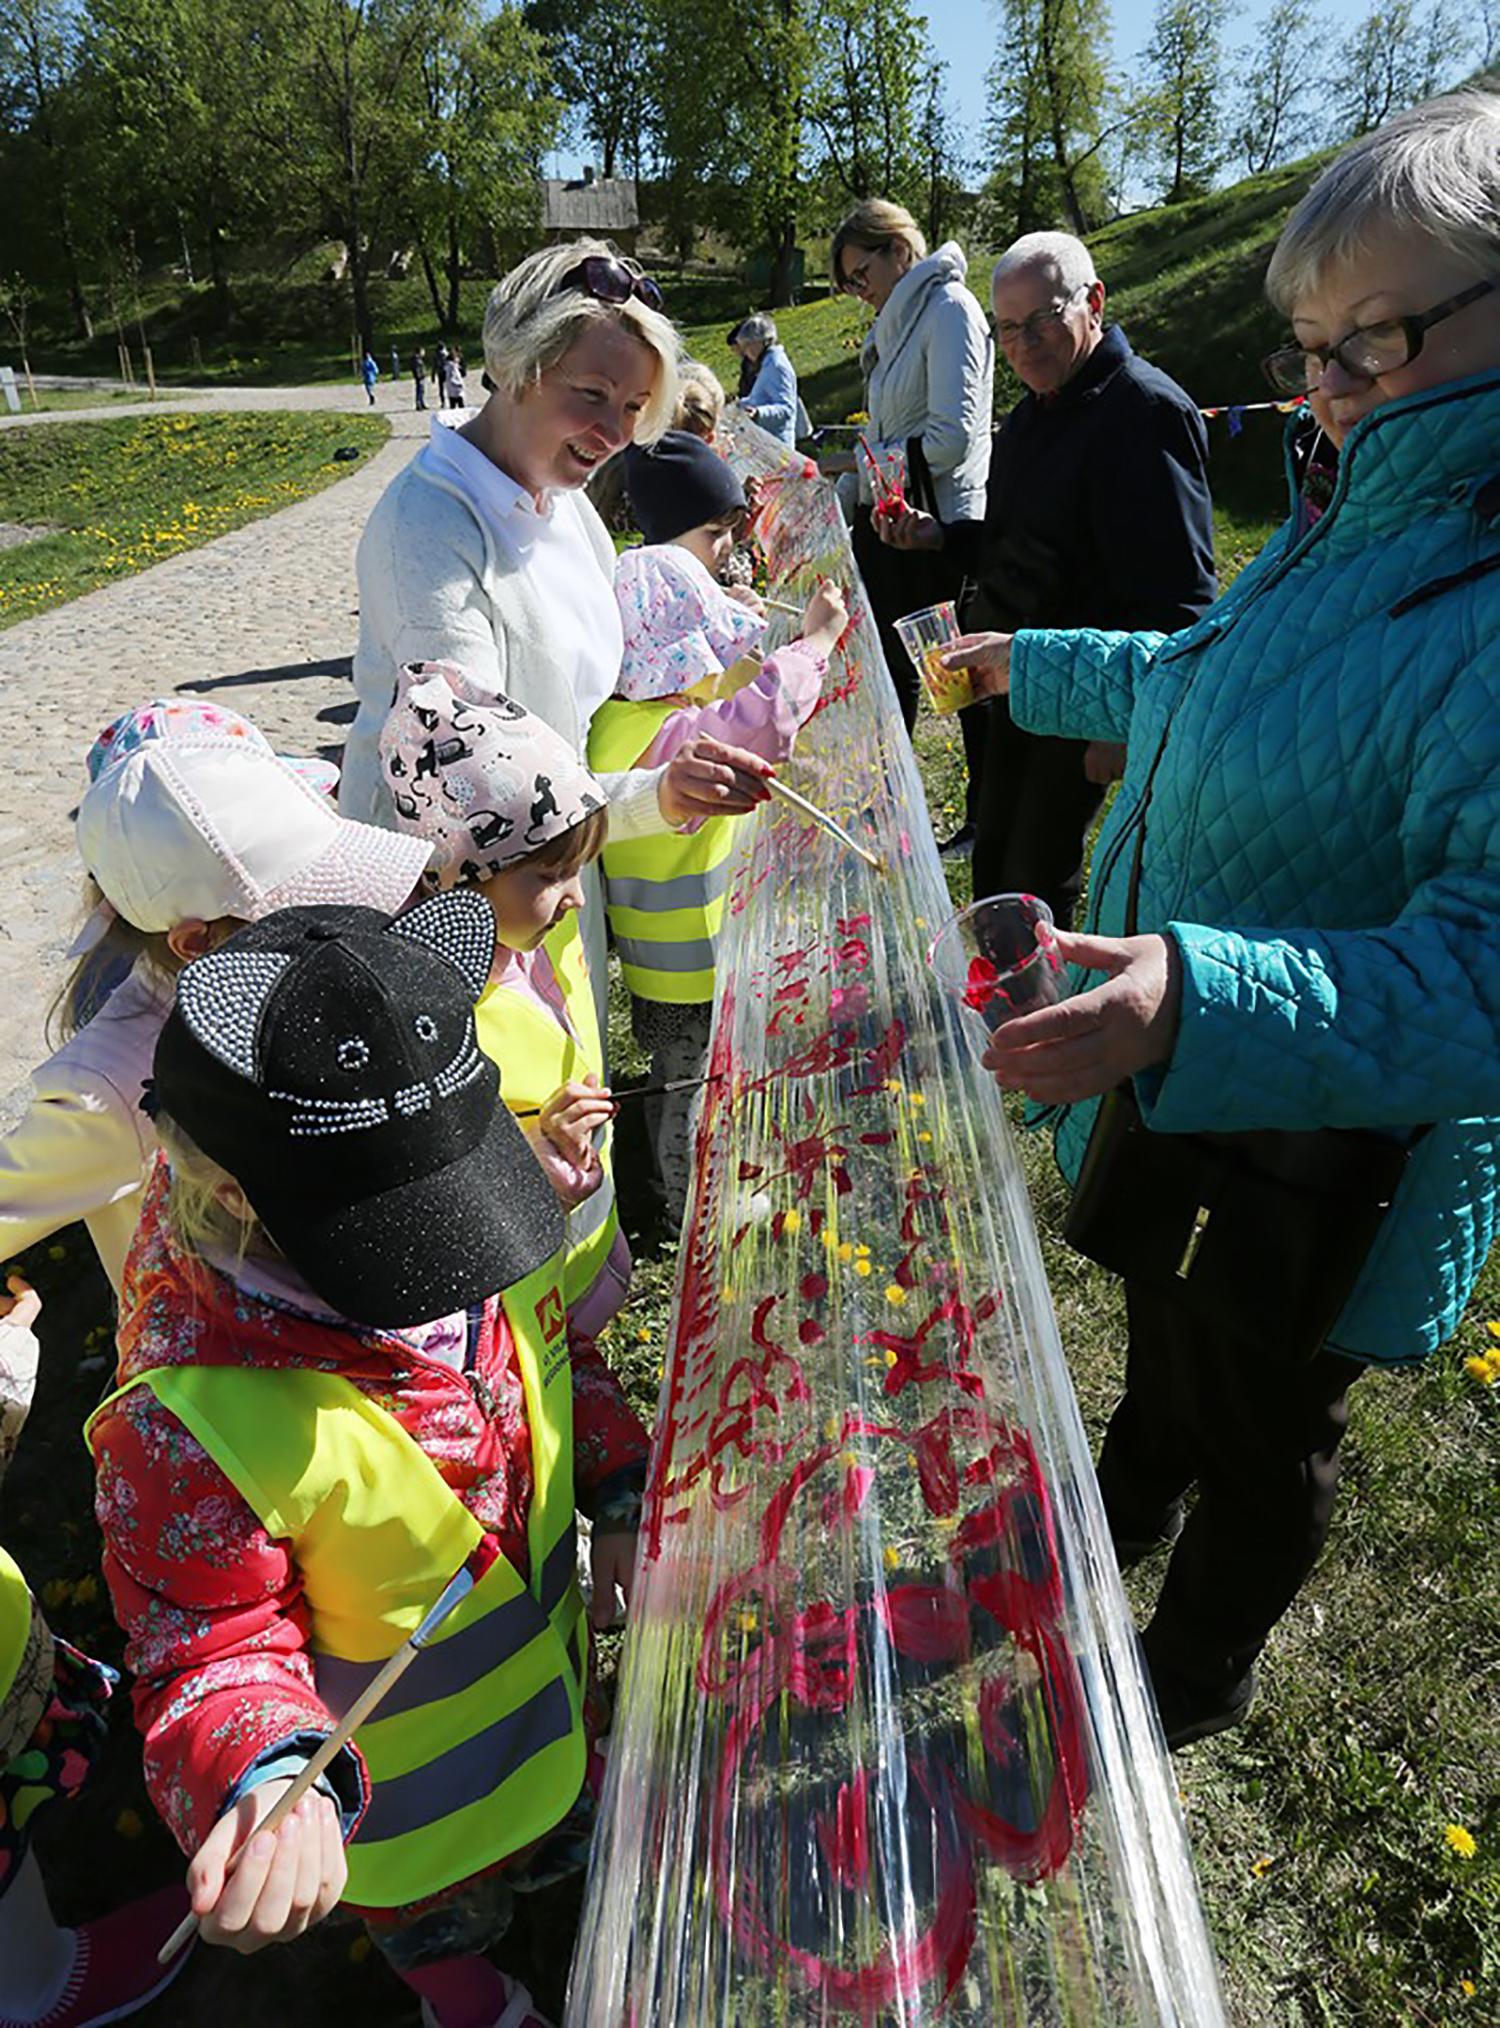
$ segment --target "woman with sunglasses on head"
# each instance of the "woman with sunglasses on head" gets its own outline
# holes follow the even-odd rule
[[[393,816],[377,748],[402,666],[412,661],[457,663],[472,681],[529,709],[583,753],[594,712],[615,692],[624,648],[613,588],[615,547],[583,489],[602,464],[631,441],[651,442],[668,427],[677,398],[678,339],[653,280],[600,241],[582,240],[543,249],[524,260],[492,290],[483,324],[483,351],[491,391],[484,405],[456,430],[434,419],[430,441],[388,487],[366,525],[357,554],[361,627],[352,671],[360,705],[346,751],[339,799],[342,811],[389,824]],[[764,798],[765,763],[706,738],[690,742],[664,767],[605,776],[612,840],[628,839],[747,809]],[[606,979],[603,908],[595,870],[587,868],[583,928],[596,995],[602,1004]]]
[[[1129,1327],[1126,1386],[1098,1459],[1105,1508],[1122,1565],[1176,1542],[1145,1645],[1169,1744],[1186,1744],[1241,1718],[1254,1690],[1254,1660],[1316,1561],[1329,1527],[1349,1387],[1364,1368],[1420,1361],[1452,1334],[1495,1234],[1500,1090],[1500,94],[1483,88],[1416,106],[1355,143],[1326,168],[1283,229],[1266,280],[1295,337],[1267,366],[1276,389],[1308,392],[1341,453],[1332,495],[1319,514],[1299,510],[1202,620],[1171,636],[1037,630],[967,638],[948,658],[977,671],[1031,730],[1126,741],[1128,769],[1093,858],[1090,934],[1058,936],[1059,951],[1086,975],[1071,1000],[1000,1028],[985,1057],[999,1082],[1044,1104],[1074,1196],[1070,1227],[1085,1249],[1124,1272]],[[1178,1179],[1219,1177],[1186,1199],[1187,1228],[1164,1235],[1154,1214]]]
[[[905,470],[905,496],[944,523],[983,519],[992,421],[994,347],[983,309],[965,284],[967,258],[952,241],[931,253],[909,212],[885,199],[869,199],[850,212],[834,233],[830,255],[833,287],[856,297],[876,314],[860,352],[869,421],[865,434],[870,453],[883,463],[898,453]],[[895,618],[957,594],[963,574],[948,557],[890,550],[879,542],[871,518],[880,501],[868,457],[861,451],[839,486],[853,520],[853,544],[908,730],[915,721],[921,682],[894,630]]]

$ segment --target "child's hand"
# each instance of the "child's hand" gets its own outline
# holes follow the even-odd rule
[[[847,606],[842,589],[835,581],[821,582],[804,611],[801,639],[810,649],[827,659],[848,624]]]
[[[291,1783],[277,1779],[254,1788],[217,1822],[187,1870],[187,1887],[205,1940],[246,1954],[299,1935],[330,1912],[345,1890],[347,1870],[338,1810],[327,1796],[309,1792],[274,1833],[257,1833],[256,1828]],[[237,1850],[239,1862],[229,1868]]]
[[[590,1610],[590,1620],[593,1627],[602,1630],[616,1623],[621,1614],[616,1601],[616,1587],[623,1598],[625,1611],[630,1607],[637,1539],[636,1532],[595,1533],[592,1539],[590,1558],[593,1592]]]
[[[756,617],[764,617],[766,609],[760,596],[751,586],[743,585],[723,586],[727,597],[751,611]]]
[[[34,1288],[19,1274],[13,1273],[7,1277],[7,1294],[0,1296],[0,1325],[8,1325],[17,1329],[32,1329],[40,1314],[41,1300]]]
[[[614,1116],[617,1108],[608,1091],[601,1088],[597,1078],[591,1073],[583,1082],[570,1081],[557,1089],[542,1106],[539,1116],[540,1130],[556,1150],[577,1168],[586,1170],[599,1165],[592,1143],[595,1132]]]

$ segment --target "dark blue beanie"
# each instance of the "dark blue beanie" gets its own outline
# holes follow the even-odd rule
[[[651,447],[628,446],[624,453],[627,499],[647,544],[667,543],[687,531],[748,509],[742,485],[725,461],[701,438],[687,431],[668,431]]]

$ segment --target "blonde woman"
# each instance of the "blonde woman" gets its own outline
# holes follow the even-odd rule
[[[856,296],[876,313],[860,353],[869,422],[867,435],[875,452],[900,451],[908,463],[907,497],[944,524],[983,518],[990,458],[994,349],[984,311],[966,285],[967,262],[961,249],[951,241],[931,253],[909,212],[883,199],[861,203],[840,224],[831,243],[831,266],[834,289]],[[916,719],[920,680],[893,630],[895,617],[958,593],[962,575],[951,558],[890,552],[873,532],[873,480],[863,462],[840,486],[852,511],[854,548],[908,729]],[[975,742],[970,775],[978,773],[981,714],[971,710],[962,720],[967,744]]]
[[[493,390],[482,409],[456,430],[434,420],[430,441],[388,488],[370,516],[357,552],[361,627],[352,671],[360,705],[346,751],[340,801],[343,812],[389,824],[392,808],[379,765],[378,736],[393,702],[398,671],[406,662],[456,662],[480,688],[531,709],[582,754],[593,714],[617,687],[623,639],[613,592],[614,544],[583,490],[593,473],[628,442],[653,442],[671,422],[678,391],[678,339],[653,280],[603,242],[585,240],[541,250],[520,263],[492,291],[483,324],[483,350]],[[746,811],[766,794],[756,781],[766,764],[704,740],[693,743],[662,770],[633,770],[606,778],[612,839],[645,835],[704,817]],[[606,975],[603,908],[592,871],[583,922],[592,973],[601,993]]]

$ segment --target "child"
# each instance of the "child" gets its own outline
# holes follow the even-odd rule
[[[177,1884],[76,1928],[61,1928],[54,1918],[31,1842],[34,1826],[50,1801],[78,1793],[102,1745],[115,1673],[52,1635],[16,1563],[0,1547],[0,2023],[12,2028],[80,2028],[133,2015],[178,1974],[187,1957],[179,1955],[164,1970],[155,1959],[188,1907]],[[31,1328],[41,1307],[33,1289],[13,1274],[0,1301],[0,1479],[4,1473],[30,1406],[37,1366],[37,1344]]]
[[[568,1213],[566,1287],[571,1322],[595,1337],[621,1305],[631,1274],[630,1252],[617,1217],[611,1159],[612,1100],[603,1086],[605,1063],[596,1007],[577,916],[585,901],[580,874],[600,853],[607,827],[603,791],[563,738],[505,696],[478,689],[452,664],[412,664],[400,671],[396,701],[381,732],[380,751],[398,825],[432,847],[429,881],[441,888],[461,882],[484,894],[495,917],[497,940],[494,973],[475,1010],[480,1046],[500,1068],[502,1092]]]
[[[472,1008],[494,960],[495,919],[483,896],[461,889],[430,897],[396,920],[362,909],[291,909],[243,931],[184,971],[154,1062],[159,1131],[169,1158],[152,1180],[125,1278],[117,1390],[90,1421],[106,1576],[128,1643],[150,1792],[192,1861],[188,1885],[207,1940],[247,1950],[300,1932],[346,1893],[436,2028],[544,2028],[527,1999],[479,1954],[508,1927],[513,1896],[582,1863],[598,1771],[574,1537],[575,1498],[593,1517],[594,1620],[612,1617],[616,1584],[628,1588],[646,1454],[645,1434],[592,1345],[568,1333],[560,1288],[562,1215],[477,1046]],[[303,1806],[272,1836],[249,1835],[307,1758],[462,1567],[478,1581]],[[226,1858],[249,1838],[244,1857],[226,1883]]]
[[[806,607],[803,636],[760,663],[747,658],[765,631],[758,600],[748,604],[715,582],[748,515],[742,486],[727,465],[700,438],[670,431],[651,450],[627,452],[627,486],[647,546],[622,552],[615,577],[626,642],[617,692],[591,722],[588,760],[598,772],[662,764],[699,731],[777,762],[785,759],[817,700],[828,659],[847,622],[844,601],[836,587],[821,588]],[[687,1083],[702,1078],[707,1061],[714,983],[714,943],[720,920],[735,818],[706,821],[694,834],[655,836],[604,847],[606,904],[632,1002],[632,1027],[638,1044],[651,1055],[650,1083]],[[689,1122],[696,1093],[682,1089],[644,1102],[670,1220],[680,1219],[687,1195]]]
[[[443,370],[443,391],[445,398],[445,406],[451,409],[461,409],[467,405],[465,382],[465,368],[461,353],[455,350],[449,357]]]
[[[372,354],[367,349],[363,356],[360,369],[361,378],[367,394],[369,405],[374,406],[376,401],[375,389],[379,376],[379,367]]]
[[[410,898],[426,857],[417,841],[339,818],[321,789],[333,772],[320,762],[283,764],[250,721],[213,705],[170,699],[153,701],[124,714],[102,733],[87,758],[91,782],[77,813],[77,845],[88,874],[89,920],[74,949],[80,964],[58,1003],[65,1044],[33,1074],[33,1104],[0,1146],[0,1258],[12,1258],[73,1220],[84,1219],[105,1270],[117,1291],[156,1140],[138,1102],[178,969],[234,926],[298,900],[364,902],[390,910]],[[101,987],[124,978],[101,1004]]]

